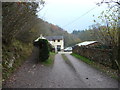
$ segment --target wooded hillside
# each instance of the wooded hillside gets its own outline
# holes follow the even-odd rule
[[[18,67],[27,59],[29,55],[31,55],[33,47],[33,41],[40,36],[41,33],[43,36],[47,36],[60,35],[64,36],[65,42],[65,46],[69,46],[78,43],[76,42],[80,42],[80,39],[68,33],[58,26],[51,24],[42,20],[43,19],[38,18],[37,14],[35,14],[39,11],[37,10],[39,5],[42,6],[38,8],[43,8],[44,4],[43,0],[41,0],[41,2],[3,2],[2,5],[2,43],[2,57],[3,63],[2,61],[3,69],[3,80],[9,77],[11,73],[15,71],[17,67]]]
[[[96,40],[96,37],[93,36],[93,30],[75,30],[71,33],[82,40],[80,41],[87,41],[92,40]]]
[[[39,31],[38,33],[40,34],[38,35],[42,34],[44,36],[63,36],[65,41],[65,47],[73,45],[82,41],[77,37],[74,35],[70,34],[66,31],[60,27],[56,25],[54,25],[45,21],[43,21],[43,20],[39,18],[38,21],[37,25],[36,23],[33,29]]]

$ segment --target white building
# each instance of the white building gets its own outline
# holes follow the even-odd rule
[[[64,49],[64,40],[63,36],[49,36],[43,37],[41,34],[40,37],[39,37],[34,41],[36,42],[40,39],[47,39],[50,44],[55,48],[55,52],[59,51],[63,51]]]
[[[98,41],[84,41],[84,42],[76,44],[76,45],[81,46],[93,46],[98,45]]]
[[[40,37],[39,37],[34,41],[36,42],[40,39],[47,39],[41,35],[43,34],[41,34]]]
[[[54,46],[56,52],[59,51],[60,51],[64,50],[64,40],[63,36],[46,36],[45,38],[47,39],[52,46]]]

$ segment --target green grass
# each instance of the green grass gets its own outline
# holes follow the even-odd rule
[[[69,65],[71,68],[72,69],[76,71],[73,65],[66,55],[65,54],[61,54],[63,59],[67,65]]]
[[[66,54],[61,54],[64,60],[66,61],[70,60],[64,55]]]
[[[87,58],[74,53],[71,54],[71,55],[86,63],[95,68],[101,71],[102,72],[106,73],[106,74],[115,79],[119,79],[118,74],[118,70],[111,69],[110,67],[107,67],[103,65],[93,61]]]
[[[82,56],[78,55],[74,53],[71,54],[71,55],[85,62],[89,64],[92,64],[95,63],[91,60]]]
[[[46,62],[41,62],[41,64],[45,65],[49,66],[47,65],[52,65],[54,62],[54,58],[56,54],[57,53],[50,52],[50,56],[49,56],[48,60],[44,61]]]

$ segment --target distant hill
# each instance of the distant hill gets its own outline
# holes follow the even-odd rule
[[[34,29],[39,31],[39,35],[42,34],[44,36],[58,36],[56,35],[61,36],[61,35],[64,36],[65,43],[65,47],[74,45],[75,44],[81,42],[80,38],[76,37],[75,35],[71,34],[64,30],[60,27],[56,25],[54,25],[45,21],[44,21],[41,19],[39,19],[38,22],[34,27]]]
[[[80,39],[82,40],[80,41],[87,41],[92,40],[96,40],[94,36],[93,35],[93,30],[74,30],[72,33],[72,34]]]

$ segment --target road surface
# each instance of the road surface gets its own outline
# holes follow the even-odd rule
[[[64,53],[69,60],[69,61],[71,64],[66,63],[66,62],[63,58],[60,52],[55,56],[55,60],[53,65],[49,66],[45,66],[40,64],[36,64],[35,59],[35,55],[32,55],[11,77],[3,86],[3,88],[118,88],[118,82],[115,80],[109,77],[103,73],[95,69],[83,62],[75,58],[69,54],[65,53]]]

